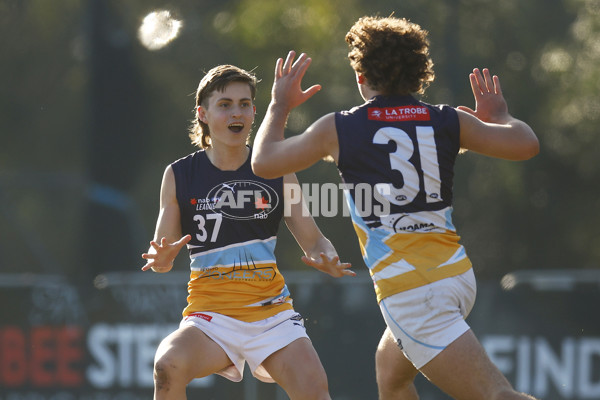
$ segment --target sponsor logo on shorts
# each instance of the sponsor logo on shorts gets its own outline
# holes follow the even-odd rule
[[[304,323],[303,318],[298,312],[297,314],[293,315],[290,319],[293,323],[295,325],[304,327]]]
[[[400,349],[403,350],[403,346],[402,343],[400,339],[397,339],[397,344]]]
[[[211,321],[213,317],[202,313],[190,313],[186,319],[186,320],[191,317],[196,317],[201,318],[209,322]]]

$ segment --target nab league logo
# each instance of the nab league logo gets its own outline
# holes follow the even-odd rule
[[[207,195],[214,205],[214,211],[220,213],[226,218],[242,220],[259,219],[265,219],[272,211],[276,209],[279,203],[279,196],[275,190],[265,183],[252,180],[234,180],[219,184],[211,189]]]

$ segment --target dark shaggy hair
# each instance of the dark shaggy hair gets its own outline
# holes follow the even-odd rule
[[[429,57],[429,49],[428,32],[419,26],[403,18],[385,17],[361,17],[352,27],[346,35],[345,39],[350,48],[348,56],[351,65],[354,70],[365,77],[370,87],[387,95],[394,94],[400,94],[423,93],[430,83],[434,80],[433,63]]]

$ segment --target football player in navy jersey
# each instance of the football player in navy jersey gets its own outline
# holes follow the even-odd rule
[[[277,59],[271,102],[255,139],[252,166],[258,176],[272,178],[305,169],[324,158],[334,159],[346,189],[345,194],[363,257],[373,280],[378,302],[387,326],[376,352],[376,372],[380,399],[419,399],[413,381],[419,371],[450,396],[457,399],[533,399],[529,395],[517,393],[490,359],[465,321],[475,301],[476,285],[470,261],[452,222],[452,189],[455,160],[461,149],[508,160],[527,160],[539,152],[537,136],[526,123],[510,115],[498,79],[487,70],[474,69],[469,77],[477,109],[428,104],[416,99],[434,79],[427,34],[420,26],[402,18],[362,17],[346,34],[350,63],[355,72],[358,89],[365,102],[349,110],[327,114],[316,121],[301,134],[284,139],[284,127],[290,111],[320,90],[320,85],[314,85],[305,90],[301,87],[302,79],[311,61],[305,54],[289,53],[286,59]],[[373,204],[372,210],[364,209],[364,204]]]
[[[264,382],[277,382],[292,399],[330,400],[326,374],[317,354],[306,333],[302,318],[293,308],[291,296],[274,256],[278,228],[282,217],[306,255],[301,258],[307,264],[334,277],[355,276],[348,263],[341,263],[333,246],[321,233],[302,202],[288,202],[288,193],[283,184],[298,184],[293,174],[273,179],[260,178],[253,174],[250,163],[252,149],[247,144],[255,114],[256,79],[253,74],[231,65],[221,65],[210,70],[201,81],[197,90],[195,116],[191,129],[190,137],[199,150],[170,164],[164,172],[160,195],[160,209],[155,233],[148,252],[141,255],[147,262],[141,269],[163,273],[171,271],[176,254],[186,245],[191,261],[187,303],[179,328],[162,341],[156,352],[154,369],[155,399],[186,399],[186,386],[194,378],[217,374],[236,382],[242,379],[244,364],[248,363],[254,376]]]

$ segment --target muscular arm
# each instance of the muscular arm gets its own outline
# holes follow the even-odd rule
[[[332,156],[336,163],[339,152],[334,114],[325,115],[314,123],[305,131],[301,134],[284,139],[283,135],[284,129],[280,122],[284,112],[278,112],[276,107],[270,106],[256,136],[252,158],[252,168],[256,175],[269,179],[296,172],[306,169],[327,156]]]
[[[144,271],[151,269],[155,272],[165,273],[171,270],[175,258],[181,249],[192,237],[188,235],[181,237],[180,209],[176,198],[174,174],[170,166],[166,168],[163,177],[160,195],[160,208],[153,240],[150,243],[150,247],[147,253],[142,254],[142,258],[147,260],[146,264],[141,268]]]
[[[514,119],[502,124],[486,123],[458,109],[459,116],[461,137],[461,147],[482,154],[493,157],[517,161],[530,159],[539,153],[539,143],[532,129],[526,124],[520,120]]]

